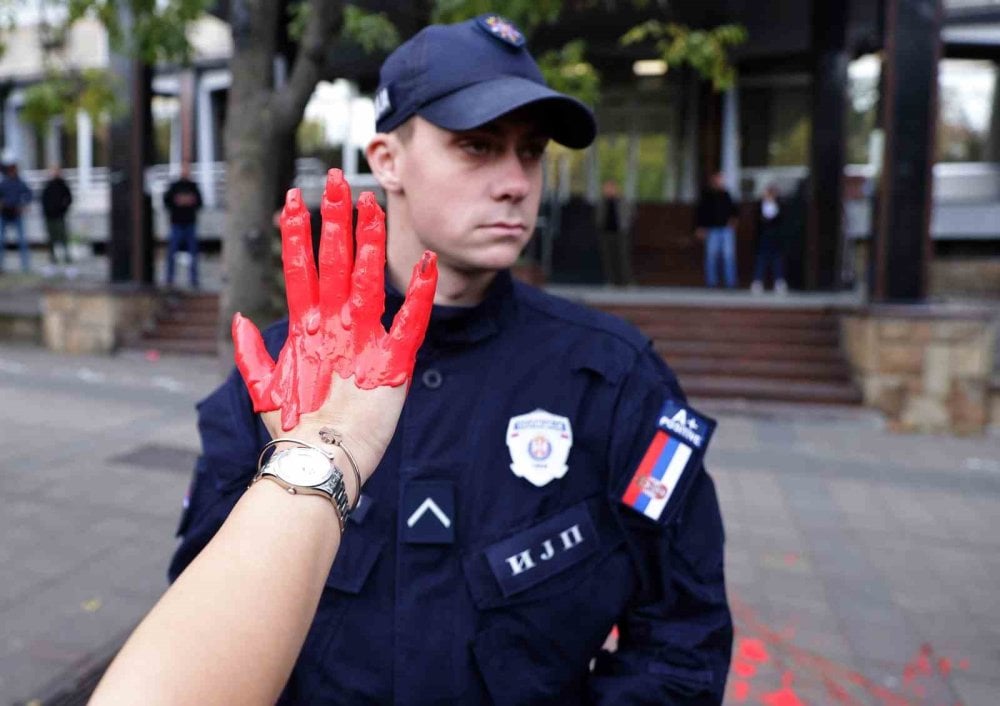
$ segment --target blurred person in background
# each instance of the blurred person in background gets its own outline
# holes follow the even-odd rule
[[[170,228],[168,245],[166,283],[172,287],[174,280],[175,257],[179,250],[183,249],[190,255],[190,286],[195,289],[199,288],[198,267],[198,243],[196,223],[197,213],[203,206],[202,196],[198,187],[191,179],[191,172],[189,163],[183,163],[181,167],[180,178],[171,183],[163,198],[163,203],[170,215]]]
[[[68,265],[72,262],[68,243],[66,223],[66,215],[73,201],[72,193],[67,183],[62,177],[60,167],[56,165],[50,168],[50,176],[41,193],[41,203],[47,231],[50,262],[53,266],[59,264],[58,249],[62,252],[63,264]]]
[[[782,295],[787,293],[787,285],[785,280],[784,269],[786,242],[786,219],[783,202],[779,198],[777,187],[771,184],[766,187],[756,210],[757,236],[757,253],[751,291],[755,294],[763,293],[765,280],[769,269],[773,279],[775,293]]]
[[[3,264],[6,245],[6,234],[9,226],[13,226],[17,235],[21,262],[23,272],[30,272],[30,254],[23,219],[23,211],[33,199],[31,190],[19,176],[16,163],[12,162],[3,166],[3,178],[0,182],[0,273],[4,268]]]
[[[697,205],[696,237],[705,244],[705,281],[707,287],[716,287],[718,283],[717,264],[722,263],[724,281],[727,288],[735,288],[737,280],[735,230],[737,223],[737,211],[735,203],[725,186],[725,178],[723,172],[716,172],[712,176],[708,185],[702,192]]]

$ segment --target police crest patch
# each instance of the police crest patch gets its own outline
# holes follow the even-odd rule
[[[567,461],[572,444],[572,429],[568,418],[539,409],[529,413],[513,417],[509,421],[506,437],[506,441],[511,457],[511,469],[516,476],[523,478],[537,487],[541,487],[552,481],[563,477],[568,470]]]
[[[524,36],[518,28],[510,21],[498,15],[492,14],[487,14],[477,17],[477,25],[490,35],[504,43],[516,48],[524,46],[526,40]]]

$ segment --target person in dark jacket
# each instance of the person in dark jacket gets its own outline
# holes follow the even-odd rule
[[[737,220],[737,211],[735,203],[726,189],[724,173],[718,172],[712,175],[709,186],[702,192],[697,206],[696,237],[705,243],[705,279],[707,287],[716,287],[718,282],[717,265],[721,260],[726,288],[734,288],[737,283],[737,273],[735,231]]]
[[[174,278],[174,262],[177,252],[183,248],[190,254],[190,283],[192,288],[199,288],[198,271],[198,242],[196,226],[197,213],[203,206],[202,197],[197,185],[190,178],[190,164],[184,163],[181,167],[180,178],[172,183],[164,194],[163,203],[170,215],[170,229],[168,245],[166,283],[173,286]]]
[[[67,183],[61,176],[61,170],[57,165],[50,169],[50,177],[42,190],[41,203],[47,231],[50,261],[53,265],[58,264],[57,249],[61,249],[64,263],[68,265],[71,261],[65,218],[73,200],[71,191]]]
[[[702,463],[715,423],[689,405],[675,376],[644,335],[624,321],[517,282],[509,271],[533,234],[543,185],[544,152],[550,139],[572,149],[591,145],[597,129],[590,108],[549,88],[515,25],[492,13],[463,23],[426,27],[385,59],[376,96],[376,133],[366,150],[367,161],[387,198],[387,264],[363,281],[386,290],[384,322],[399,314],[409,273],[427,248],[438,254],[439,281],[429,325],[395,434],[345,531],[314,621],[280,704],[507,705],[554,704],[711,706],[722,702],[733,637],[724,584],[723,527],[713,481]],[[238,372],[197,406],[202,444],[169,576],[177,578],[209,542],[247,487],[269,435]],[[265,346],[274,357],[289,334],[286,320],[264,332]],[[601,648],[615,624],[621,637],[614,653]]]
[[[17,235],[22,269],[26,273],[30,271],[30,256],[23,219],[23,211],[32,200],[33,196],[31,190],[19,176],[17,166],[14,162],[4,166],[4,175],[0,185],[0,272],[3,272],[3,263],[6,246],[6,234],[9,226],[13,226]]]
[[[602,184],[602,197],[597,210],[597,220],[600,231],[602,268],[606,282],[619,286],[632,284],[631,249],[631,240],[628,226],[625,222],[620,191],[617,182],[609,179]]]
[[[781,203],[776,186],[768,185],[765,189],[756,211],[757,234],[758,238],[756,262],[751,290],[755,295],[764,292],[764,282],[769,268],[774,282],[774,289],[777,294],[787,294],[787,286],[784,276],[785,244],[785,221],[784,204]]]

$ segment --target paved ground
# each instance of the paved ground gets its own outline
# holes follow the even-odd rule
[[[968,439],[889,436],[872,413],[772,407],[736,407],[704,404],[721,421],[708,461],[716,477],[728,533],[729,590],[738,625],[736,656],[727,702],[784,706],[824,704],[894,706],[994,706],[1000,693],[1000,541],[995,529],[1000,512],[1000,438]],[[108,654],[161,593],[180,505],[197,447],[193,403],[219,379],[215,360],[129,353],[110,358],[58,356],[38,348],[0,345],[0,420],[6,442],[0,473],[0,703],[50,703],[51,696]]]
[[[720,428],[708,456],[716,477],[728,536],[727,563],[729,593],[737,623],[738,635],[727,703],[760,703],[769,706],[808,704],[872,704],[880,706],[995,706],[1000,700],[1000,540],[995,529],[1000,512],[1000,438],[964,439],[889,435],[871,413],[845,415],[813,410],[795,415],[758,408],[735,413],[719,410]]]

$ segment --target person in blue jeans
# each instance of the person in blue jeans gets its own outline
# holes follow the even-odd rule
[[[17,165],[13,163],[5,166],[3,178],[0,182],[0,272],[3,272],[3,263],[6,246],[6,234],[9,226],[13,226],[17,234],[22,270],[26,273],[30,271],[30,255],[22,216],[24,208],[32,201],[33,196],[31,190],[18,175]]]
[[[716,264],[721,260],[726,288],[735,288],[737,281],[735,231],[737,220],[737,211],[735,203],[725,187],[724,175],[717,171],[711,178],[709,186],[702,192],[697,207],[696,237],[705,243],[705,279],[707,287],[716,287],[718,283]]]
[[[198,272],[198,243],[196,226],[197,212],[203,205],[202,197],[197,186],[190,178],[190,164],[184,163],[181,167],[180,178],[172,183],[163,196],[163,202],[170,215],[170,228],[166,269],[166,285],[173,285],[175,255],[182,248],[190,254],[190,286],[195,289],[199,288]]]

